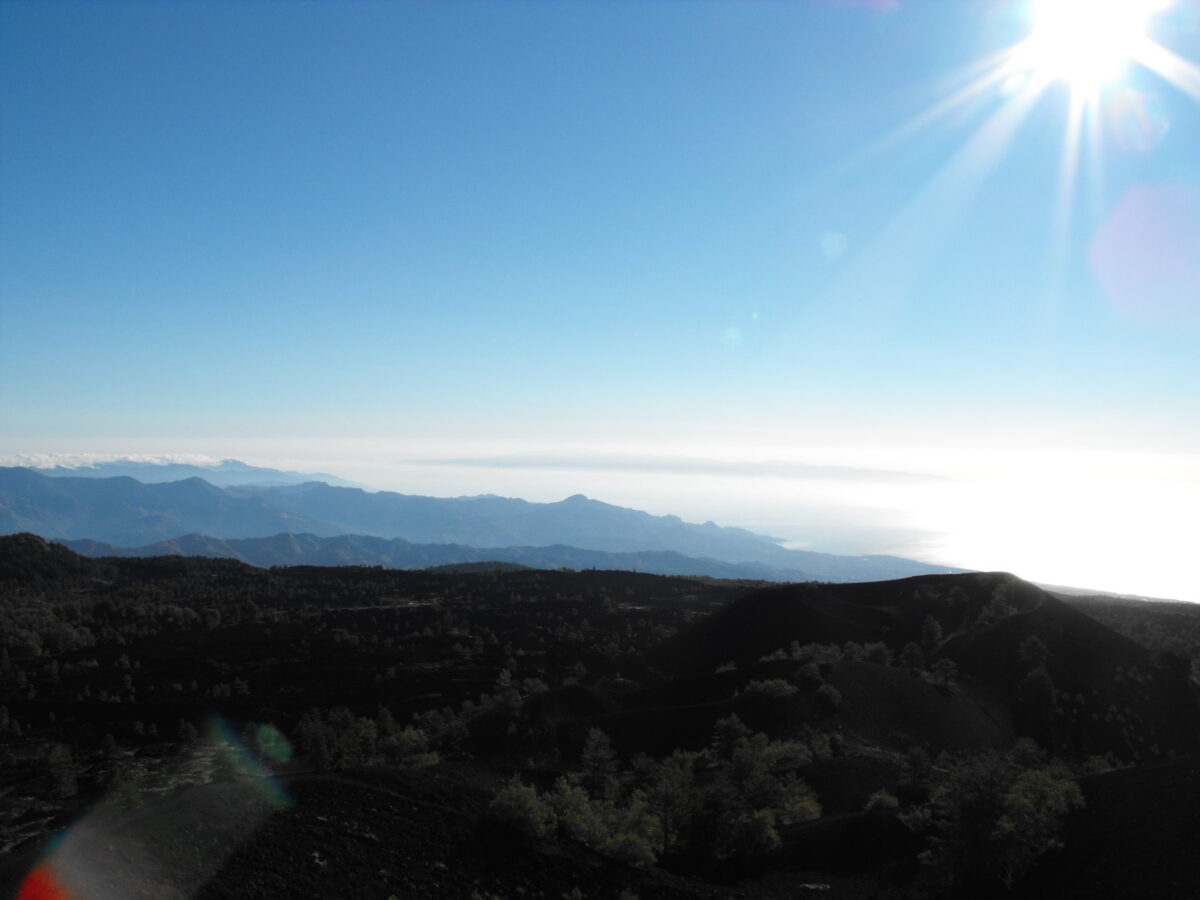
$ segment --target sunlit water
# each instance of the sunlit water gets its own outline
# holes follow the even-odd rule
[[[1200,458],[1188,455],[1113,453],[1066,453],[903,450],[893,451],[825,451],[806,457],[807,462],[881,468],[931,477],[899,479],[813,478],[605,470],[602,460],[563,468],[374,464],[350,474],[393,490],[438,495],[493,493],[551,502],[578,492],[614,504],[681,516],[684,520],[740,526],[781,538],[793,547],[836,553],[888,553],[967,568],[1008,571],[1038,582],[1200,602],[1200,583],[1195,574],[1196,509],[1200,509]]]
[[[1043,583],[1200,602],[1200,580],[1195,575],[1196,510],[1200,509],[1200,455],[1159,453],[852,447],[775,448],[770,450],[732,446],[642,447],[578,445],[547,451],[543,446],[420,442],[351,444],[335,441],[307,446],[304,457],[276,444],[237,452],[246,463],[307,471],[327,471],[374,488],[441,497],[493,494],[551,503],[579,493],[610,503],[691,521],[743,527],[778,538],[790,547],[842,554],[892,554],[963,568],[1006,571]],[[528,456],[498,461],[479,458],[514,453]],[[805,465],[843,468],[806,474]],[[455,464],[418,461],[456,459]]]

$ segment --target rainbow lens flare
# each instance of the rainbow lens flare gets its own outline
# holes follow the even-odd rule
[[[250,838],[272,814],[293,804],[292,798],[252,749],[245,746],[225,720],[215,715],[209,722],[205,737],[186,755],[151,773],[158,786],[135,792],[135,802],[131,802],[128,791],[115,791],[48,845],[44,859],[26,876],[17,900],[117,900],[131,896],[188,898],[220,870],[227,858]],[[285,761],[291,756],[291,743],[272,725],[254,728],[255,743],[270,760]]]

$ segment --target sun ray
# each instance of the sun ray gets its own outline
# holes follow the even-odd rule
[[[1139,44],[1134,59],[1195,99],[1200,101],[1200,67],[1163,46],[1147,38]]]
[[[862,307],[861,321],[883,333],[885,323],[905,304],[921,271],[960,224],[979,189],[1007,153],[1015,137],[1044,88],[1029,81],[997,107],[946,163],[942,166],[889,222],[813,308],[853,303]],[[872,336],[864,331],[863,341],[870,341]]]
[[[980,98],[992,88],[1000,87],[1016,73],[1011,53],[1004,51],[963,70],[961,76],[971,79],[960,87],[932,106],[901,125],[884,138],[884,143],[902,140],[946,117],[972,101]]]
[[[1020,43],[961,68],[941,82],[942,90],[931,104],[840,164],[832,175],[860,169],[874,159],[948,120],[967,130],[962,143],[860,252],[825,298],[830,303],[867,303],[878,322],[904,303],[928,260],[950,236],[981,184],[1006,155],[1022,123],[1038,101],[1056,86],[1066,102],[1056,184],[1047,208],[1046,285],[1048,321],[1057,315],[1063,280],[1069,267],[1077,216],[1082,206],[1095,211],[1103,206],[1106,170],[1106,123],[1120,97],[1131,92],[1122,89],[1123,73],[1137,64],[1153,71],[1200,100],[1200,67],[1157,44],[1149,35],[1153,20],[1171,6],[1171,0],[1029,0],[1029,33]],[[859,272],[888,273],[884,294],[867,290],[867,283],[880,282]]]
[[[958,85],[949,94],[894,128],[859,151],[848,157],[837,167],[837,171],[847,171],[858,167],[888,152],[927,128],[989,95],[1014,77],[1021,74],[1019,66],[1015,65],[1012,51],[1005,51],[991,56],[963,69],[948,81]]]
[[[1064,122],[1063,144],[1059,170],[1058,198],[1055,212],[1060,231],[1055,237],[1065,241],[1066,233],[1069,229],[1079,175],[1079,161],[1087,104],[1083,97],[1073,94],[1069,101],[1068,113]]]
[[[1059,296],[1067,265],[1069,238],[1073,223],[1080,172],[1080,160],[1088,105],[1085,97],[1074,93],[1070,96],[1067,115],[1064,122],[1056,196],[1053,210],[1047,260],[1048,270],[1047,299],[1045,311],[1047,323],[1059,313]]]
[[[1105,159],[1105,144],[1102,128],[1103,123],[1099,99],[1093,96],[1086,106],[1088,132],[1087,136],[1089,187],[1089,200],[1092,209],[1099,209],[1103,206]]]

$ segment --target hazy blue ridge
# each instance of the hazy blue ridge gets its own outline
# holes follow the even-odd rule
[[[409,569],[444,566],[453,564],[494,562],[515,563],[534,568],[611,569],[669,575],[691,575],[771,581],[800,581],[810,578],[807,573],[751,563],[736,564],[710,559],[691,558],[672,551],[650,551],[639,553],[612,553],[566,546],[479,548],[455,544],[416,544],[400,539],[385,539],[355,535],[322,538],[309,534],[283,534],[270,537],[222,540],[194,534],[141,547],[127,548],[90,540],[60,541],[65,546],[84,556],[142,557],[172,555],[231,558],[261,567],[301,565],[327,566],[346,565],[379,565],[390,568]]]
[[[51,477],[71,477],[104,478],[123,476],[130,477],[147,484],[169,482],[199,477],[218,487],[227,487],[241,485],[264,486],[278,486],[317,481],[343,487],[361,487],[361,485],[327,473],[306,473],[250,465],[235,459],[225,459],[213,464],[199,464],[118,459],[71,466],[31,467],[34,472]]]
[[[157,484],[145,484],[132,478],[46,477],[28,469],[4,468],[0,470],[0,534],[29,531],[48,538],[88,538],[124,545],[138,545],[172,538],[184,533],[199,532],[221,536],[243,536],[272,534],[287,530],[304,531],[330,536],[340,532],[326,523],[277,511],[257,497],[236,497],[200,478]]]
[[[0,468],[0,533],[30,532],[59,541],[88,540],[127,549],[168,542],[172,548],[155,552],[232,557],[260,564],[374,564],[404,567],[494,559],[546,567],[621,567],[675,574],[702,574],[782,580],[877,580],[953,570],[891,556],[844,556],[786,549],[770,537],[741,529],[688,523],[674,516],[657,516],[576,495],[552,504],[497,497],[438,498],[338,487],[315,482],[280,487],[217,487],[199,478],[149,485],[128,477],[102,478],[49,477],[27,468]],[[275,556],[245,557],[231,539],[281,538]],[[456,546],[455,556],[442,550],[397,558],[398,548],[362,543],[374,538],[414,545]],[[567,554],[568,548],[577,554],[664,554],[662,558],[610,560]],[[309,550],[303,541],[337,537],[346,540]],[[737,565],[737,574],[714,567],[717,563]],[[559,548],[556,553],[533,558],[532,551]],[[696,570],[696,560],[707,561],[704,571]],[[498,550],[512,551],[512,556],[498,557]]]
[[[65,546],[84,556],[142,557],[172,555],[230,558],[261,567],[301,565],[329,566],[344,565],[374,565],[404,569],[433,567],[462,563],[505,562],[545,569],[613,569],[667,575],[691,575],[784,582],[815,580],[850,581],[865,578],[855,564],[863,561],[855,557],[831,557],[846,564],[839,573],[827,562],[824,577],[800,569],[784,569],[751,562],[734,563],[707,558],[693,558],[673,551],[609,552],[562,545],[479,548],[457,544],[415,544],[406,540],[350,535],[323,538],[310,534],[283,533],[264,538],[220,539],[194,534],[141,547],[121,547],[92,540],[61,541]],[[896,571],[907,571],[920,564],[896,558],[874,557],[871,561],[883,571],[893,564]]]
[[[779,565],[787,559],[776,539],[741,529],[687,523],[675,516],[657,516],[576,495],[554,503],[539,503],[493,496],[446,499],[382,491],[375,493],[313,483],[278,489],[232,489],[239,496],[259,498],[287,514],[318,519],[334,525],[340,532],[404,538],[418,543],[459,543],[483,547],[565,544],[615,552],[674,550],[690,556],[705,556],[732,561],[754,560]]]

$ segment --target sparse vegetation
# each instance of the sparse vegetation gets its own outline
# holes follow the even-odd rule
[[[1140,760],[1168,760],[1200,748],[1200,714],[1187,705],[1187,672],[1102,630],[1086,633],[1086,659],[1063,638],[1095,625],[1031,595],[965,576],[943,591],[934,580],[909,591],[918,612],[881,622],[868,587],[807,585],[756,592],[753,585],[606,572],[400,572],[361,568],[262,571],[216,560],[24,561],[19,553],[7,556],[0,612],[11,627],[0,635],[0,782],[10,799],[0,831],[9,846],[36,838],[104,795],[115,810],[152,808],[192,784],[232,792],[277,777],[302,797],[295,816],[340,816],[336,832],[355,846],[376,847],[381,831],[347,811],[340,790],[385,804],[364,816],[399,826],[387,808],[415,817],[410,839],[441,853],[420,822],[437,822],[460,852],[486,852],[490,834],[513,860],[583,853],[625,887],[661,867],[699,883],[804,859],[823,831],[860,817],[879,833],[861,845],[863,875],[904,871],[911,896],[933,896],[974,869],[1015,891],[1060,843],[1076,847],[1062,823],[1085,813],[1074,777],[1123,777]],[[1032,735],[1060,758],[1012,745],[995,716],[1011,731]],[[913,834],[920,834],[930,865],[913,873]],[[338,864],[324,846],[306,865],[325,872]],[[821,620],[823,597],[839,596],[839,620]],[[955,740],[978,748],[947,754]],[[1039,631],[1039,615],[1060,617]]]

